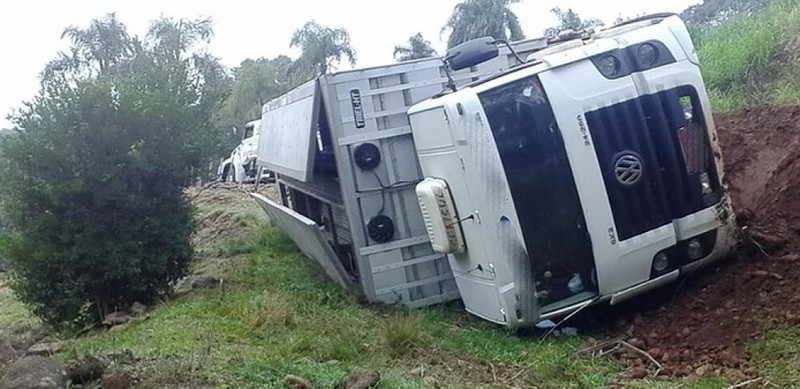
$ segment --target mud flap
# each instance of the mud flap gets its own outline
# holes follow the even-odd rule
[[[329,277],[344,288],[350,288],[354,286],[354,282],[342,265],[334,251],[319,232],[320,226],[312,220],[259,194],[251,192],[251,196],[267,214],[272,224],[290,237],[305,255],[317,261]]]

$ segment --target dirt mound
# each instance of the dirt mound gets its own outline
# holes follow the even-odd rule
[[[216,184],[209,187],[188,189],[186,194],[196,208],[195,217],[197,224],[195,235],[195,245],[201,249],[212,246],[239,237],[243,237],[249,232],[266,222],[266,216],[249,194],[254,189],[252,185],[238,185]],[[273,185],[260,185],[258,192],[274,200],[278,199],[277,188]]]
[[[800,163],[800,106],[749,110],[738,114],[720,115],[715,118],[725,161],[726,177],[741,226],[746,226],[753,243],[745,242],[739,254],[719,267],[689,278],[680,286],[680,294],[674,289],[663,292],[661,308],[653,312],[638,314],[619,323],[630,340],[663,364],[662,374],[673,375],[701,374],[720,368],[732,368],[745,373],[750,369],[747,359],[746,345],[769,329],[787,325],[800,325],[800,295],[796,292],[800,279]],[[634,371],[650,364],[647,359],[628,353],[621,356]]]

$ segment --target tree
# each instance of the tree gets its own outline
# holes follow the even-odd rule
[[[110,15],[84,29],[69,27],[67,36],[76,36],[69,53],[63,53],[44,69],[40,93],[11,118],[17,132],[0,143],[0,203],[10,226],[4,233],[1,255],[9,261],[13,276],[12,287],[23,302],[46,323],[65,328],[79,328],[98,321],[106,312],[125,308],[135,301],[146,303],[169,291],[170,283],[186,274],[193,256],[191,205],[183,195],[183,188],[219,141],[213,118],[227,89],[225,69],[201,47],[205,21],[157,19],[145,38],[129,37],[123,24]]]
[[[432,48],[431,43],[427,40],[425,40],[421,33],[418,33],[408,39],[407,45],[399,45],[394,47],[394,57],[400,62],[431,57],[436,55],[436,51]]]
[[[257,59],[245,59],[238,67],[233,69],[233,80],[229,94],[224,102],[221,114],[221,121],[225,128],[237,127],[242,128],[248,121],[260,118],[262,106],[267,102],[285,93],[300,84],[296,76],[290,71],[293,63],[289,57],[282,55],[272,59],[261,58]],[[226,147],[225,152],[229,152],[237,144],[241,141],[241,137],[231,133],[226,141]]]
[[[295,62],[294,70],[298,71],[306,80],[327,73],[345,58],[353,67],[356,62],[356,52],[351,46],[349,33],[345,29],[339,28],[332,28],[321,25],[312,20],[308,22],[301,28],[295,31],[290,42],[290,47],[299,47],[303,52]]]
[[[700,4],[694,5],[686,9],[680,16],[689,24],[703,26],[714,26],[728,19],[741,15],[747,15],[759,11],[768,5],[771,0],[705,0]]]
[[[557,37],[560,32],[568,30],[580,31],[581,30],[588,29],[604,25],[601,20],[593,18],[583,19],[574,11],[570,7],[565,11],[557,6],[550,10],[558,19],[558,24],[554,27],[547,28],[544,32],[544,36],[552,38]]]
[[[238,68],[233,69],[233,81],[230,94],[225,102],[224,108],[226,116],[234,118],[237,123],[251,120],[260,116],[261,108],[266,102],[290,90],[298,84],[293,79],[290,70],[292,63],[291,58],[284,56],[280,56],[273,59],[245,59]]]
[[[510,9],[510,5],[520,2],[522,0],[465,0],[464,2],[457,4],[446,25],[442,28],[442,33],[449,30],[448,49],[467,41],[485,36],[490,36],[496,39],[509,39],[513,41],[524,39],[525,37],[517,16]]]

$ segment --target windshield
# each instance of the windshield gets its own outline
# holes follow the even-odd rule
[[[247,139],[253,136],[254,134],[255,129],[255,125],[251,124],[249,124],[245,126],[244,134],[243,135],[243,139]]]
[[[591,244],[584,220],[584,216],[561,133],[542,85],[536,75],[497,87],[479,94],[503,165],[533,270],[540,305],[544,313],[595,295],[597,288]]]

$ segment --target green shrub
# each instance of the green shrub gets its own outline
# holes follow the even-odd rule
[[[125,308],[136,300],[147,304],[169,290],[169,283],[186,274],[193,256],[191,241],[192,223],[190,202],[183,196],[183,185],[192,179],[192,167],[202,165],[203,157],[214,141],[211,115],[220,98],[215,78],[222,72],[213,58],[187,54],[183,51],[193,46],[192,40],[206,35],[204,22],[155,21],[146,41],[128,37],[124,27],[112,16],[93,22],[88,30],[66,30],[73,39],[73,58],[52,62],[43,73],[43,92],[12,118],[19,133],[0,144],[0,201],[10,226],[2,252],[12,268],[12,286],[19,297],[46,323],[59,327],[80,328],[98,321],[107,312]]]

